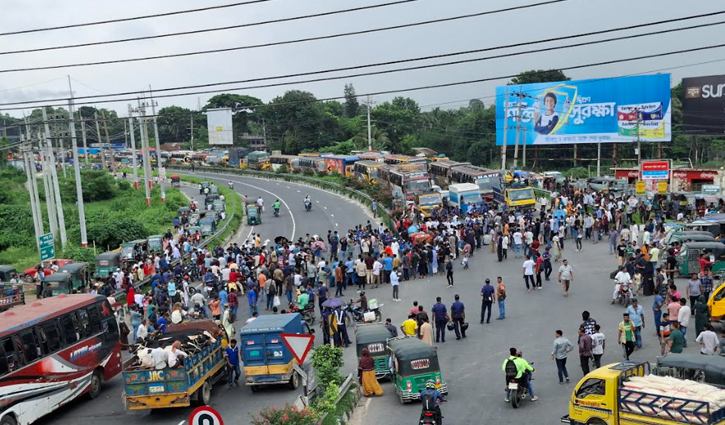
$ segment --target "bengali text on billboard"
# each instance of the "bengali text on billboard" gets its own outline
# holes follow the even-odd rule
[[[638,140],[652,142],[671,141],[671,106],[669,73],[653,75],[503,86],[496,88],[496,112],[497,144],[514,145],[519,131],[519,143],[530,145],[633,142]],[[519,110],[521,119],[518,124]]]
[[[682,85],[684,91],[683,106],[683,129],[685,133],[712,135],[725,135],[725,75],[718,76],[712,76],[689,78],[683,78]]]

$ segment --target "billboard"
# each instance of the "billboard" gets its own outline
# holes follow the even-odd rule
[[[233,136],[232,115],[232,108],[218,108],[216,109],[209,109],[206,111],[207,119],[207,124],[209,140],[209,145],[232,145],[234,140]]]
[[[670,176],[670,160],[647,160],[640,163],[641,175],[642,180],[669,180]]]
[[[684,92],[683,107],[683,129],[686,133],[710,135],[725,135],[725,75],[718,76],[712,76],[689,78],[683,78],[682,83]]]
[[[497,145],[503,145],[505,136],[507,146],[515,145],[519,110],[521,115],[520,122],[519,143],[530,145],[631,142],[639,140],[651,142],[671,140],[671,117],[670,74],[653,75],[503,86],[496,88],[496,130]]]

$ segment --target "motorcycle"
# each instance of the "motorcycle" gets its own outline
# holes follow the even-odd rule
[[[518,408],[521,402],[529,395],[528,388],[525,382],[522,381],[525,379],[533,379],[525,374],[522,378],[518,379],[514,378],[510,379],[507,388],[510,392],[509,399],[510,397],[510,402],[513,408]],[[531,364],[533,365],[533,361]]]
[[[274,208],[274,215],[275,217],[279,217],[279,208]]]
[[[312,205],[311,201],[305,201],[304,203],[306,212],[307,212],[311,211]]]
[[[310,326],[314,325],[315,319],[315,308],[314,303],[308,303],[304,309],[301,311],[296,303],[289,303],[288,308],[288,312],[293,312],[300,313],[304,321]]]
[[[617,297],[616,301],[620,304],[626,308],[630,305],[630,301],[633,297],[633,294],[631,288],[630,282],[622,283],[621,284],[615,281],[616,284],[619,284],[619,290],[617,294]]]
[[[232,189],[233,191],[234,187],[234,183],[230,181],[228,184],[229,189]]]
[[[380,309],[384,304],[377,305],[377,303],[373,303],[375,308],[370,308],[370,304],[368,309],[364,310],[359,306],[355,305],[353,300],[351,299],[348,305],[344,309],[347,313],[348,320],[352,319],[356,323],[365,323],[365,313],[374,312],[375,322],[380,322],[382,319],[382,314]]]
[[[423,406],[420,417],[419,422],[420,425],[441,425],[443,416],[442,415],[439,408],[437,409],[429,407]],[[444,399],[443,402],[448,401]]]

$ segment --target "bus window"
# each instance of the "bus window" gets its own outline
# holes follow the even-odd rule
[[[93,335],[97,334],[101,332],[101,318],[96,305],[92,305],[87,308],[89,318],[89,322],[90,326],[89,329],[91,334]]]
[[[40,347],[32,331],[33,330],[27,330],[20,333],[19,336],[22,343],[23,351],[25,358],[26,363],[30,363],[40,357]]]
[[[0,346],[0,377],[4,376],[8,371],[8,365],[6,357],[4,350],[2,346]]]
[[[60,319],[61,328],[63,329],[64,338],[67,345],[71,345],[77,342],[80,338],[80,334],[76,328],[76,322],[77,321],[73,320],[74,313],[63,315]]]
[[[89,319],[87,311],[84,309],[78,309],[79,325],[80,333],[84,339],[85,338],[91,335],[89,323]]]
[[[62,346],[61,338],[55,320],[47,322],[42,325],[42,331],[47,341],[48,353],[52,353],[60,349]]]
[[[18,356],[17,356],[13,342],[11,338],[7,338],[2,341],[3,352],[3,356],[2,361],[6,362],[7,372],[13,372],[19,368]],[[0,371],[0,375],[2,374]]]

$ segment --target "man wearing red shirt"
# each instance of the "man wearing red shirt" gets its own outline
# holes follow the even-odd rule
[[[714,264],[713,262],[709,261],[710,260],[705,257],[709,254],[706,253],[702,253],[699,258],[698,261],[700,265],[700,272],[701,274],[705,272],[705,268],[706,268]]]
[[[537,259],[535,263],[535,269],[536,279],[535,286],[538,288],[542,288],[542,283],[541,274],[543,270],[543,260],[542,256],[537,256]],[[534,240],[534,243],[538,243],[538,241]],[[533,242],[532,244],[532,250],[533,248]]]

